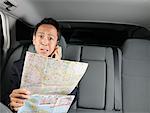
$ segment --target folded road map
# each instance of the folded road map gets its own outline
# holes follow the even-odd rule
[[[21,87],[24,88],[28,89],[31,93],[31,97],[27,100],[26,101],[24,106],[19,109],[18,113],[67,113],[68,110],[74,98],[74,95],[69,95],[74,89],[77,85],[80,80],[83,76],[88,66],[88,64],[87,63],[71,61],[63,60],[57,60],[53,58],[45,57],[35,53],[27,52],[26,55],[23,70],[21,83]]]

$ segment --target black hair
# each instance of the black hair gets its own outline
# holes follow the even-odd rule
[[[51,18],[44,18],[41,22],[36,25],[34,29],[33,35],[36,35],[36,33],[39,27],[40,26],[44,24],[52,25],[56,28],[58,36],[58,41],[60,38],[60,28],[59,24],[55,19]]]

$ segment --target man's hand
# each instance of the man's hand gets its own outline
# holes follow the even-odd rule
[[[62,56],[62,48],[61,47],[57,45],[54,51],[51,56],[53,58],[57,58],[55,59],[60,60]]]
[[[25,100],[29,98],[30,94],[31,93],[27,90],[22,88],[18,89],[13,90],[11,94],[9,95],[10,99],[10,104],[9,105],[12,110],[17,111],[18,111],[18,109],[24,105]]]

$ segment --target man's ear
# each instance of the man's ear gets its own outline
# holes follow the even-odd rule
[[[36,38],[34,34],[33,37],[33,41],[32,39],[33,45],[35,45],[35,38]]]

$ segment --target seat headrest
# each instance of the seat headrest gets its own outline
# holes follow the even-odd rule
[[[64,37],[61,35],[59,42],[59,44],[62,48],[66,48],[67,44]]]
[[[96,47],[92,46],[83,46],[82,53],[82,59],[87,60],[105,60],[105,55],[106,55],[105,51],[107,51],[105,49],[107,48],[103,47],[98,47],[94,46]]]

